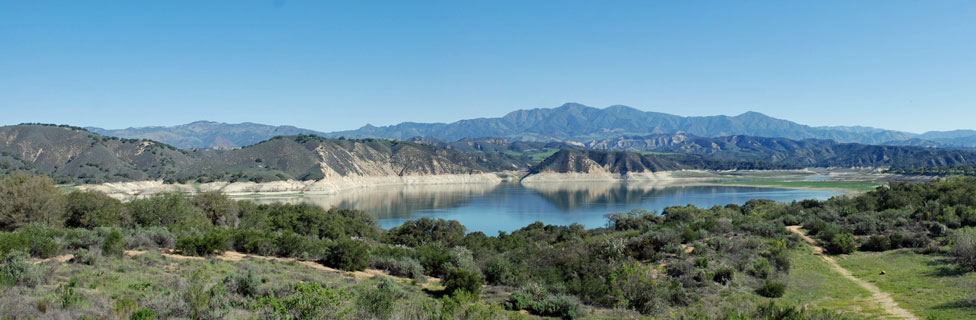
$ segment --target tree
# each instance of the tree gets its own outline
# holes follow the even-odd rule
[[[22,174],[15,174],[0,179],[0,230],[12,231],[24,225],[35,222],[45,223],[52,226],[60,226],[63,222],[63,194],[49,177],[33,176]]]
[[[465,228],[458,221],[452,220],[421,218],[421,219],[409,221],[401,225],[390,230],[389,235],[389,239],[391,243],[415,247],[425,243],[440,242],[448,246],[453,246],[460,243],[463,239],[465,234]]]
[[[237,211],[237,203],[219,191],[209,191],[200,193],[193,197],[192,201],[195,206],[201,209],[214,226],[229,226],[236,227],[238,222]]]
[[[105,193],[94,191],[75,191],[68,194],[65,202],[66,220],[65,224],[69,227],[79,227],[91,229],[96,227],[107,226],[118,226],[123,223],[122,203],[118,200],[110,197]]]

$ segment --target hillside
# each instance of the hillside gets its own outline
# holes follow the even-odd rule
[[[502,137],[518,140],[534,140],[538,141],[559,140],[585,141],[627,135],[668,134],[681,133],[705,137],[713,137],[735,135],[745,135],[799,139],[830,139],[843,142],[876,143],[909,139],[915,134],[881,129],[817,128],[771,117],[755,112],[750,112],[735,116],[723,116],[687,117],[655,112],[647,112],[625,106],[613,106],[603,109],[594,108],[574,103],[567,103],[560,107],[550,109],[546,108],[514,111],[500,118],[486,118],[463,120],[451,123],[403,123],[391,126],[377,127],[368,125],[356,130],[328,133],[333,137],[375,137],[401,139],[416,137],[433,137],[451,141],[465,138]]]
[[[327,177],[430,175],[445,174],[465,174],[527,169],[529,161],[501,153],[461,152],[433,146],[408,142],[372,139],[357,140],[331,139],[303,135],[274,138],[251,146],[233,150],[203,150],[187,151],[154,141],[122,139],[103,136],[75,127],[43,125],[0,126],[0,169],[5,174],[17,172],[41,173],[49,175],[63,183],[97,183],[119,181],[164,180],[168,182],[253,181],[259,182],[290,179],[303,180],[317,180]]]
[[[108,181],[157,179],[175,174],[180,169],[193,161],[186,152],[165,144],[146,140],[132,140],[101,136],[76,127],[39,125],[0,126],[0,151],[8,154],[7,158],[17,160],[11,164],[16,167],[24,167],[28,165],[63,182],[99,183]]]
[[[758,161],[716,160],[699,155],[685,154],[644,154],[633,152],[567,149],[557,152],[529,170],[529,175],[544,173],[609,173],[614,174],[643,173],[689,169],[710,170],[751,170],[796,169],[800,167]]]
[[[275,126],[252,123],[244,123],[232,124],[207,121],[198,121],[187,124],[174,126],[160,126],[120,129],[113,130],[91,127],[85,129],[101,135],[133,139],[146,139],[163,142],[183,149],[202,148],[236,148],[255,144],[276,136],[305,135],[324,135],[323,133],[291,126]]]
[[[586,147],[599,150],[624,150],[699,154],[722,160],[751,160],[772,162],[804,167],[866,167],[887,166],[903,168],[938,167],[971,164],[976,163],[976,153],[968,151],[909,146],[870,145],[850,143],[839,143],[829,140],[808,139],[800,140],[746,136],[732,136],[709,138],[679,134],[669,135],[628,136],[591,141],[586,143]]]
[[[286,179],[307,180],[317,180],[325,178],[357,176],[392,176],[483,173],[527,168],[528,164],[515,158],[501,154],[463,153],[433,146],[401,141],[370,139],[357,140],[333,139],[300,135],[301,136],[278,137],[250,146],[235,150],[215,152],[209,156],[201,159],[182,169],[176,179],[182,181],[242,180],[265,181]]]

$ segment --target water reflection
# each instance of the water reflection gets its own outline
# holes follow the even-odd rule
[[[669,206],[692,204],[703,208],[731,203],[741,204],[751,199],[761,198],[779,201],[791,201],[811,198],[824,199],[839,193],[830,191],[778,189],[723,186],[690,186],[668,187],[642,184],[588,183],[534,184],[526,186],[515,184],[489,185],[472,184],[386,187],[349,191],[334,195],[308,195],[301,197],[258,198],[253,200],[260,203],[279,202],[315,204],[324,207],[355,208],[376,216],[382,228],[392,228],[408,220],[427,217],[459,220],[470,231],[480,231],[491,234],[501,231],[512,231],[536,221],[552,224],[566,225],[579,222],[589,228],[605,226],[607,214],[638,208],[654,211]]]

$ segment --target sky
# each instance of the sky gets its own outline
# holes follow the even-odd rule
[[[859,125],[914,132],[976,128],[976,1],[371,1],[213,0],[121,1],[0,1],[0,125],[35,122],[114,128],[180,124],[199,120],[293,125],[325,132],[404,122],[449,122],[462,119],[501,116],[516,109],[551,108],[570,101],[596,107],[626,105],[645,110],[692,116],[757,112],[810,125]]]

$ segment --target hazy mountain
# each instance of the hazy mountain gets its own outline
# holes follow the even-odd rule
[[[208,121],[198,121],[187,124],[167,127],[159,126],[121,129],[113,130],[91,127],[85,129],[103,135],[125,138],[142,139],[148,139],[161,142],[185,149],[200,148],[234,148],[252,145],[276,136],[300,135],[298,134],[324,136],[324,133],[292,126],[275,126],[252,123],[231,124]]]
[[[565,140],[582,141],[628,135],[667,134],[681,133],[705,137],[744,135],[801,139],[812,138],[874,144],[913,138],[915,134],[896,131],[859,127],[813,127],[771,117],[755,112],[749,112],[736,116],[685,117],[655,112],[648,112],[624,106],[612,106],[603,110],[569,102],[561,107],[550,109],[546,108],[514,111],[500,118],[486,118],[463,120],[451,123],[402,123],[397,125],[380,127],[368,125],[356,130],[328,133],[333,137],[375,137],[401,139],[416,137],[434,137],[450,141],[466,138],[493,137],[503,137],[515,140]]]

